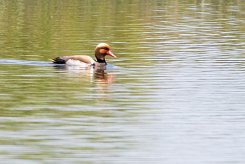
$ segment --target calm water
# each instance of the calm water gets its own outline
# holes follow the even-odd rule
[[[94,0],[90,1],[70,0],[0,0],[0,155],[1,163],[80,163],[113,164],[117,163],[192,164],[224,164],[245,164],[245,159],[245,9],[245,0],[154,0],[150,1],[128,0]],[[50,64],[49,60],[57,56],[66,55],[93,55],[94,47],[98,42],[108,42],[113,48],[113,52],[120,57],[116,59],[108,58],[109,68],[104,71],[88,70],[73,68],[57,68]]]

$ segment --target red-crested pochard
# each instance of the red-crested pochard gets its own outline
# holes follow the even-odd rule
[[[116,58],[116,54],[115,56],[110,50],[110,46],[108,44],[104,43],[100,43],[96,46],[95,51],[95,55],[96,59],[95,61],[92,57],[84,55],[64,56],[60,57],[57,57],[51,61],[54,62],[52,63],[59,64],[74,65],[79,66],[83,66],[85,67],[89,66],[93,65],[92,66],[100,64],[105,65],[107,64],[105,58],[105,56],[110,56]]]

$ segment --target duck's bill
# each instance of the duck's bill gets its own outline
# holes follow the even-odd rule
[[[108,50],[107,55],[112,57],[117,58],[116,54],[115,56],[110,50],[109,52]]]

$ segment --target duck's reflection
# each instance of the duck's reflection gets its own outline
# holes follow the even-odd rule
[[[109,85],[112,84],[115,78],[116,77],[112,74],[107,72],[106,70],[106,66],[102,66],[88,67],[84,68],[71,66],[63,65],[55,65],[54,68],[59,71],[63,73],[70,78],[81,81],[81,80],[84,81],[88,82],[95,83],[101,91],[106,91]]]
[[[113,80],[113,75],[105,71],[106,70],[106,66],[100,67],[96,66],[94,69],[94,79],[98,82],[107,84],[111,84]]]

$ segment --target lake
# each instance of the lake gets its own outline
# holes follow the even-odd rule
[[[0,0],[0,158],[3,163],[69,163],[106,164],[125,163],[182,164],[245,164],[245,143],[245,4],[245,0],[154,0],[150,1],[128,0],[93,0],[89,1],[73,0]],[[74,67],[55,67],[50,61],[53,57],[68,55],[88,55],[93,57],[95,46],[102,41],[111,45],[113,51],[119,58],[107,58],[108,66],[106,70],[85,69]]]

